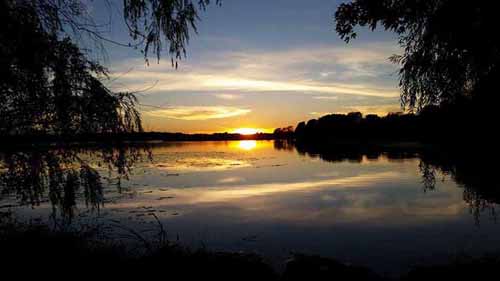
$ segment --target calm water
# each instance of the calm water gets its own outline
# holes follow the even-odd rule
[[[386,152],[335,152],[297,148],[287,143],[268,141],[236,141],[232,142],[193,142],[157,144],[144,151],[122,155],[123,151],[91,152],[81,150],[69,155],[62,151],[40,152],[23,152],[4,154],[0,165],[3,193],[0,211],[12,210],[18,217],[51,221],[50,216],[71,217],[71,222],[91,221],[125,226],[143,231],[154,226],[153,213],[160,219],[171,238],[195,247],[206,246],[212,249],[258,252],[272,261],[281,261],[293,251],[332,257],[348,262],[370,266],[382,272],[399,272],[413,264],[441,261],[456,253],[482,254],[500,249],[500,224],[495,221],[496,196],[480,190],[485,180],[477,181],[477,175],[460,174],[462,166],[435,159],[427,159],[419,153],[410,151]],[[87,171],[98,171],[103,190],[93,190],[91,186],[93,177],[88,175]],[[75,170],[74,175],[62,173],[60,177],[50,169],[54,162],[61,171]],[[72,176],[79,187],[69,193]],[[88,163],[88,168],[80,169],[82,163]]]

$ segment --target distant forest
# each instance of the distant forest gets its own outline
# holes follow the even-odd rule
[[[31,145],[32,143],[43,144],[43,143],[52,145],[66,143],[84,143],[87,145],[91,143],[104,143],[108,144],[118,142],[168,141],[220,141],[243,140],[270,140],[275,138],[275,135],[268,133],[259,133],[252,135],[244,135],[232,133],[195,134],[176,133],[166,132],[125,132],[123,133],[80,134],[70,135],[56,135],[42,134],[22,135],[4,136],[0,138],[0,144],[7,146],[5,147]]]
[[[385,116],[370,114],[364,116],[359,112],[353,112],[346,114],[331,114],[305,122],[301,122],[295,127],[277,128],[274,133],[277,138],[294,138],[300,141],[369,141],[373,140],[388,141],[421,141],[455,143],[466,143],[496,139],[494,127],[496,122],[490,113],[483,112],[480,108],[472,111],[469,103],[467,106],[469,110],[465,110],[462,106],[456,104],[446,106],[428,106],[417,113],[390,113]]]

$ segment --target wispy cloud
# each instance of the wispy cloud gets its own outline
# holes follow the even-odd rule
[[[217,119],[228,118],[247,114],[252,111],[249,109],[242,108],[223,106],[174,106],[164,109],[158,109],[145,112],[149,115],[155,117],[169,118],[172,119],[193,121],[194,120],[202,120]]]
[[[311,112],[308,114],[315,116],[324,116],[332,113],[328,112]]]
[[[351,112],[360,112],[365,115],[370,114],[376,114],[380,116],[384,116],[392,112],[398,112],[402,109],[396,105],[386,105],[368,106],[360,105],[358,106],[342,106],[334,112],[318,112],[314,111],[309,113],[309,114],[314,116],[319,117],[335,113],[338,114],[345,114]]]
[[[315,98],[313,99],[324,100],[338,100],[338,97],[336,96],[316,96],[312,98]]]
[[[232,94],[215,94],[214,96],[217,98],[227,100],[236,100],[241,98],[241,96],[240,95]]]
[[[143,70],[134,70],[120,77],[121,84],[128,89],[141,89],[147,85],[156,84],[149,92],[158,93],[186,91],[193,92],[217,92],[216,98],[231,99],[235,97],[234,93],[243,92],[264,93],[268,92],[297,93],[344,94],[362,96],[389,97],[396,97],[400,93],[394,85],[387,87],[387,83],[373,82],[366,82],[368,78],[390,75],[394,68],[387,59],[395,50],[394,45],[372,44],[362,48],[334,47],[336,48],[322,46],[306,47],[291,50],[275,51],[224,52],[216,53],[194,65],[187,62],[178,70],[172,70],[169,64],[153,65]],[[140,61],[129,61],[121,65],[115,66],[114,70],[121,72],[133,65],[142,65]]]

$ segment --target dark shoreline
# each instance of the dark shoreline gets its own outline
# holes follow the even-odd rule
[[[46,226],[34,224],[20,224],[8,219],[5,213],[0,212],[0,247],[2,251],[1,264],[14,272],[23,272],[23,277],[46,277],[56,280],[68,279],[68,272],[78,273],[80,277],[91,278],[109,276],[127,280],[153,278],[160,272],[166,277],[184,280],[198,280],[202,279],[215,280],[274,280],[278,281],[313,280],[420,280],[445,279],[472,280],[494,276],[500,263],[500,255],[494,252],[477,257],[458,254],[450,255],[449,260],[439,264],[422,264],[410,266],[399,276],[385,275],[367,267],[344,263],[333,258],[295,253],[291,253],[289,259],[282,262],[283,270],[278,270],[266,261],[265,257],[255,253],[215,251],[205,248],[193,249],[183,246],[179,242],[164,240],[138,241],[144,243],[142,251],[131,251],[123,244],[112,239],[99,239],[99,229],[90,229],[86,231],[58,230],[50,229]]]
[[[145,132],[141,133],[104,134],[67,135],[20,135],[0,136],[0,145],[11,147],[23,147],[37,145],[45,146],[58,145],[72,146],[85,145],[93,146],[94,145],[111,145],[125,143],[181,142],[194,141],[227,141],[250,140],[273,140],[278,138],[274,135],[269,133],[260,133],[252,135],[245,135],[229,133],[199,134],[171,133],[155,132]]]
[[[65,145],[76,144],[106,144],[133,143],[178,142],[201,141],[231,141],[254,140],[276,140],[294,143],[298,143],[322,145],[359,146],[363,145],[374,146],[407,146],[412,147],[430,144],[434,145],[439,143],[427,142],[418,139],[404,138],[348,138],[344,137],[340,138],[310,139],[297,138],[293,135],[282,135],[270,133],[260,133],[249,135],[245,135],[233,133],[193,134],[161,132],[145,132],[141,133],[100,134],[70,135],[49,135],[45,134],[35,135],[0,135],[0,144],[10,146],[42,145],[59,144]]]

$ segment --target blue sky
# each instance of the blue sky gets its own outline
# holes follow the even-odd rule
[[[112,72],[113,82],[109,85],[116,90],[147,90],[139,94],[141,103],[149,106],[141,106],[146,129],[160,131],[201,132],[231,132],[237,128],[248,127],[269,130],[280,126],[293,125],[300,121],[318,117],[326,113],[357,111],[382,114],[399,110],[399,92],[397,86],[397,66],[390,63],[387,57],[400,52],[395,36],[389,32],[360,30],[358,39],[347,44],[340,40],[335,32],[333,15],[340,1],[312,0],[225,0],[220,7],[214,5],[202,12],[197,34],[193,34],[188,49],[187,57],[180,62],[178,69],[172,68],[166,52],[158,64],[152,55],[150,66],[146,65],[139,51],[108,44],[106,65]],[[111,24],[105,34],[112,39],[121,42],[130,42],[119,13],[121,1],[113,2],[112,14],[100,1],[93,4],[90,12],[100,21],[107,21],[111,15]]]

